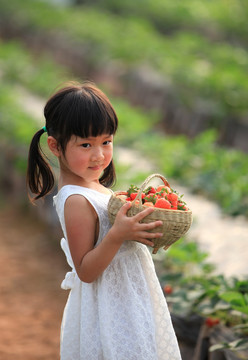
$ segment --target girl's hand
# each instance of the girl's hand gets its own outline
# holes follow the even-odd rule
[[[139,222],[155,210],[152,208],[148,208],[142,211],[134,216],[130,217],[127,216],[127,212],[130,208],[132,204],[129,202],[124,204],[117,214],[114,224],[111,230],[115,235],[116,240],[122,242],[126,240],[133,241],[137,241],[146,245],[150,246],[154,246],[152,239],[161,237],[163,234],[159,232],[153,233],[147,231],[162,225],[162,221],[156,221],[149,223],[141,223]]]

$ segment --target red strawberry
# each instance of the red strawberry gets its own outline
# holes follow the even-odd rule
[[[214,318],[208,317],[207,319],[206,317],[205,323],[208,327],[212,327],[218,324],[219,324],[219,320],[218,318]]]
[[[171,209],[174,210],[178,210],[178,208],[177,204],[175,205],[172,204]]]
[[[157,199],[156,195],[151,193],[152,194],[149,194],[144,197],[144,201],[147,202],[152,202],[154,204],[156,203]]]
[[[170,209],[171,209],[171,205],[170,202],[163,198],[161,198],[157,200],[155,204],[155,207],[159,208]]]
[[[178,195],[175,193],[169,193],[167,196],[168,200],[172,203],[177,203],[178,201]]]
[[[157,187],[156,192],[161,192],[162,191],[168,193],[172,192],[171,191],[171,190],[168,186],[162,185],[161,185]]]
[[[186,207],[184,202],[178,202],[178,207],[177,205],[178,210],[184,210],[184,211],[188,210],[187,207]]]
[[[131,200],[134,200],[136,198],[137,194],[138,193],[131,193],[130,196]]]
[[[144,191],[146,195],[149,194],[155,194],[156,193],[156,189],[154,187],[150,186],[148,187],[144,190]]]
[[[167,294],[171,294],[173,291],[173,289],[171,285],[165,285],[163,288],[164,293]]]
[[[142,205],[144,206],[149,207],[154,207],[154,204],[153,203],[149,201],[150,202],[146,202]]]
[[[129,196],[133,193],[137,193],[139,189],[137,186],[133,185],[131,185],[127,191],[127,195]]]
[[[131,193],[130,196],[131,200],[133,200],[137,197],[138,193]],[[145,196],[145,195],[143,192],[141,195],[142,200],[144,198]]]
[[[151,187],[150,191],[149,189],[149,194],[155,194],[156,193],[156,189],[153,187]]]

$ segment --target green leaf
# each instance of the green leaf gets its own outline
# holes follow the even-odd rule
[[[230,303],[231,307],[236,310],[246,314],[248,314],[248,308],[247,303],[245,298],[242,293],[231,291],[230,291],[220,294],[220,298],[229,303]]]
[[[221,294],[220,293],[220,298],[227,302],[237,304],[235,305],[245,306],[246,304],[245,300],[242,294],[238,292],[232,291],[228,291]]]
[[[247,329],[248,331],[248,323],[244,324],[240,324],[233,327],[234,330],[246,330]]]
[[[229,346],[231,349],[240,350],[248,349],[248,339],[247,339],[242,338],[238,339],[229,343]]]
[[[211,352],[222,349],[226,348],[230,348],[229,347],[228,343],[224,342],[225,343],[221,343],[213,345],[209,348],[210,353]]]
[[[229,349],[233,351],[242,350],[248,349],[248,339],[241,338],[239,339],[238,339],[228,343],[226,342],[221,343],[213,345],[209,349],[211,352],[214,351],[222,349]]]

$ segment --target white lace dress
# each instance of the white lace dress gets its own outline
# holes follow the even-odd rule
[[[154,266],[150,252],[145,245],[130,241],[124,242],[120,249],[110,264],[98,279],[92,283],[84,283],[77,277],[68,245],[64,217],[64,205],[67,198],[73,194],[79,194],[85,197],[92,205],[99,217],[99,235],[96,246],[100,243],[110,228],[107,212],[107,206],[110,196],[90,189],[72,185],[67,185],[62,188],[54,198],[54,200],[65,238],[61,239],[61,246],[66,255],[67,260],[73,271],[67,273],[65,278],[61,285],[62,289],[71,289],[64,312],[61,330],[61,360],[181,360],[180,352],[165,299],[155,272]]]

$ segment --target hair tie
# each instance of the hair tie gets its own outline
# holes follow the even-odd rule
[[[42,126],[42,130],[45,132],[47,132],[47,129],[45,125],[43,128]]]

